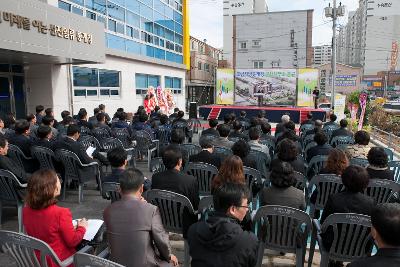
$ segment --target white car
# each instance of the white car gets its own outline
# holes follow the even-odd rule
[[[323,110],[327,112],[330,112],[331,110],[331,104],[329,103],[322,103],[318,105],[318,108]]]

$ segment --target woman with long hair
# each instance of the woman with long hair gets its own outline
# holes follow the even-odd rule
[[[214,178],[212,181],[212,185],[211,187],[212,191],[222,185],[229,182],[234,183],[245,184],[245,178],[243,170],[243,163],[240,157],[233,155],[234,156],[230,156],[224,160],[220,168],[218,173]]]
[[[27,193],[25,201],[26,205],[23,210],[23,224],[28,235],[39,239],[47,243],[54,251],[58,258],[62,261],[73,255],[76,251],[75,247],[80,244],[88,226],[86,219],[82,219],[78,221],[76,227],[73,225],[71,212],[68,208],[64,208],[57,205],[57,198],[60,194],[61,190],[61,183],[56,173],[52,170],[41,169],[32,174],[28,182]],[[48,256],[47,263],[49,267],[56,267],[57,265]],[[39,259],[40,257],[39,253],[36,253]]]

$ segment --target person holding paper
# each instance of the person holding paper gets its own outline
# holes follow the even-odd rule
[[[23,209],[23,224],[28,235],[39,239],[47,243],[54,251],[59,258],[62,261],[73,255],[76,251],[75,247],[80,244],[85,234],[88,223],[86,219],[79,220],[76,227],[73,226],[72,217],[70,210],[57,205],[57,198],[60,194],[61,190],[61,186],[60,181],[56,173],[52,170],[41,169],[33,173],[28,183],[27,194],[25,201],[26,205]],[[56,267],[57,265],[49,258],[47,258],[47,263],[49,267]],[[40,261],[40,256],[38,252],[37,256]]]
[[[161,216],[158,207],[146,202],[142,196],[144,177],[140,170],[133,168],[129,168],[123,172],[119,179],[122,196],[121,200],[113,203],[106,208],[103,215],[107,230],[108,238],[111,254],[111,260],[128,267],[155,267],[178,266],[178,260],[171,252],[171,248],[169,242],[169,237],[163,226]]]
[[[60,149],[64,149],[75,153],[83,164],[87,164],[93,162],[95,158],[100,162],[105,165],[109,165],[108,160],[96,150],[90,149],[87,151],[81,143],[77,142],[80,136],[80,127],[74,124],[70,124],[67,129],[67,137],[66,137],[55,142],[53,146],[54,150]]]

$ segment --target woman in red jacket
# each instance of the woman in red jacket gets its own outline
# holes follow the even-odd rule
[[[28,181],[28,190],[26,198],[26,205],[23,210],[23,224],[28,235],[39,239],[47,243],[54,251],[61,261],[62,261],[73,255],[76,251],[75,247],[81,242],[86,231],[88,223],[85,218],[79,221],[76,228],[73,226],[71,213],[69,209],[57,206],[57,197],[60,195],[61,185],[57,175],[54,171],[41,169],[35,172]],[[58,266],[48,257],[47,262],[49,267]],[[40,259],[39,255],[36,256]]]

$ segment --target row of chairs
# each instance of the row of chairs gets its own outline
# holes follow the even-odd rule
[[[0,230],[0,244],[2,251],[15,260],[19,267],[47,267],[47,262],[46,258],[50,259],[60,267],[66,267],[72,264],[76,267],[105,267],[103,266],[112,267],[123,267],[123,266],[114,262],[105,259],[109,254],[108,248],[104,250],[96,256],[86,253],[93,249],[91,246],[86,246],[70,257],[62,261],[58,257],[51,247],[43,241],[29,236],[25,234],[2,230]],[[37,252],[40,252],[40,258],[38,259]]]
[[[282,252],[296,253],[296,266],[304,266],[308,238],[311,234],[311,250],[309,258],[309,265],[311,267],[316,241],[319,242],[322,260],[321,261],[321,266],[328,266],[329,259],[350,261],[367,256],[365,240],[371,238],[369,231],[371,226],[369,217],[364,215],[354,214],[336,214],[330,215],[321,227],[316,220],[313,227],[311,218],[307,213],[290,207],[273,205],[260,207],[253,218],[253,230],[261,242],[258,252],[258,256],[257,267],[261,266],[265,248],[271,249]],[[190,202],[185,196],[172,192],[161,190],[149,190],[146,195],[147,201],[159,207],[161,216],[165,229],[170,232],[182,234],[182,218],[183,210],[186,210],[193,214],[196,214]],[[324,249],[321,240],[321,236],[330,226],[336,229],[340,225],[344,225],[351,231],[345,232],[341,232],[335,231],[335,240],[331,250]],[[209,209],[212,204],[212,195],[201,199],[199,206],[199,212]],[[185,266],[189,266],[190,258],[188,252],[187,243],[185,242]],[[351,239],[347,238],[349,233],[364,233],[358,235]]]

